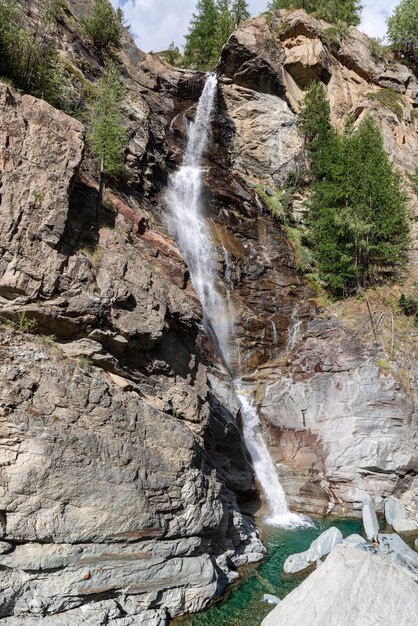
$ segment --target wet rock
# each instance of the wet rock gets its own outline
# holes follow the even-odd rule
[[[282,624],[297,626],[304,624],[311,626],[319,626],[323,624],[341,626],[366,626],[373,623],[383,626],[410,626],[412,616],[418,613],[418,589],[415,582],[403,570],[393,563],[385,562],[373,555],[362,552],[351,546],[339,545],[334,549],[321,567],[317,569],[279,604],[262,622],[262,626],[278,626]]]
[[[276,605],[280,603],[280,599],[276,596],[271,594],[263,594],[262,599],[262,601],[267,603],[270,604]]]

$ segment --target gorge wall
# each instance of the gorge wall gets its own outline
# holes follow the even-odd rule
[[[97,169],[86,150],[84,124],[41,101],[0,85],[1,202],[0,207],[1,426],[0,581],[2,596],[0,614],[5,624],[69,623],[165,624],[176,615],[199,609],[221,592],[240,565],[263,557],[252,515],[261,507],[253,475],[242,441],[237,404],[228,378],[201,327],[201,309],[179,250],[164,224],[166,178],[181,161],[188,119],[192,120],[205,76],[174,69],[154,56],[141,53],[126,32],[120,58],[126,90],[125,120],[131,134],[127,154],[130,182],[109,187],[104,207],[97,216]],[[376,63],[370,55],[367,39],[353,29],[338,51],[330,48],[320,38],[325,25],[299,12],[247,21],[230,39],[220,58],[220,88],[205,176],[208,217],[217,249],[219,270],[230,287],[237,326],[235,368],[258,385],[257,397],[264,419],[265,433],[291,504],[301,511],[354,513],[367,490],[380,500],[390,493],[401,494],[412,512],[418,506],[412,491],[417,468],[415,439],[417,420],[413,394],[404,388],[394,372],[380,371],[381,347],[364,345],[342,321],[318,311],[314,295],[297,269],[295,254],[284,233],[257,196],[257,183],[281,184],[301,158],[302,146],[295,124],[303,88],[315,76],[326,82],[336,123],[353,111],[359,120],[369,109],[380,123],[391,158],[406,172],[412,172],[418,142],[411,111],[418,106],[416,78],[403,65]],[[78,32],[91,3],[71,0],[56,29],[61,54],[71,68],[73,99],[82,98],[83,80],[93,81],[100,75],[100,61]],[[389,83],[401,95],[402,120],[364,95]],[[29,25],[36,16],[38,3],[23,2]],[[293,198],[293,208],[297,214],[303,199]]]

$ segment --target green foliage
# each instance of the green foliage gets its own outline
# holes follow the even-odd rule
[[[233,14],[230,9],[230,0],[216,0],[216,7],[218,15],[215,33],[215,42],[213,62],[216,63],[222,49],[235,27]]]
[[[360,22],[360,18],[362,6],[359,0],[271,0],[268,5],[267,9],[271,11],[283,9],[303,9],[312,14],[319,19],[322,19],[331,23],[344,22],[348,25],[357,26]]]
[[[399,94],[394,90],[390,88],[380,88],[378,91],[365,93],[366,97],[371,99],[376,100],[384,107],[390,110],[401,120],[403,116],[403,109],[401,103],[401,98]]]
[[[14,330],[23,334],[33,333],[37,326],[37,321],[31,318],[28,318],[25,312],[21,311],[18,315],[17,320],[12,320],[4,317],[0,317],[0,324],[9,329]]]
[[[56,15],[56,0],[50,0],[43,5],[44,10],[40,14],[31,32],[26,31],[21,25],[21,17],[19,4],[14,0],[0,0],[0,74],[11,80],[15,87],[25,92],[46,100],[55,106],[65,106],[67,84],[64,75],[63,66],[53,40]]]
[[[380,370],[385,371],[391,371],[392,369],[391,365],[385,360],[383,359],[378,359],[376,362],[377,365]]]
[[[214,0],[198,0],[196,7],[196,12],[193,14],[186,39],[186,43],[184,53],[185,64],[200,69],[204,69],[213,67],[214,59],[217,55],[218,51],[216,45],[216,34],[218,26],[218,11]]]
[[[231,11],[233,18],[233,22],[235,27],[239,25],[243,21],[247,20],[250,16],[247,0],[233,0]]]
[[[408,59],[416,63],[418,62],[418,3],[414,0],[401,0],[401,2],[396,6],[392,15],[387,22],[387,32],[389,40],[396,51]]]
[[[416,194],[418,195],[418,169],[417,167],[414,173],[415,174],[409,175],[409,178],[413,189]]]
[[[327,158],[328,143],[332,143],[335,134],[330,123],[330,107],[323,84],[318,82],[313,82],[307,92],[297,120],[297,126],[304,138],[308,153],[312,161],[313,173],[320,178],[324,165],[322,160]]]
[[[124,177],[124,152],[127,142],[127,132],[123,120],[122,104],[124,95],[124,87],[117,68],[115,64],[109,64],[105,69],[102,77],[98,83],[96,96],[90,107],[89,125],[90,129],[87,138],[91,151],[102,165],[103,171],[115,177]]]
[[[41,344],[47,346],[51,346],[55,344],[56,339],[55,335],[44,335],[44,334],[39,336],[39,340]]]
[[[82,355],[76,358],[76,360],[78,365],[81,369],[90,370],[91,370],[94,364],[92,358],[88,356]]]
[[[288,220],[289,200],[285,191],[275,188],[272,189],[262,184],[258,184],[254,189],[256,193],[271,212],[271,216],[280,223],[285,224]]]
[[[350,119],[342,136],[331,129],[328,108],[323,87],[313,83],[307,94],[300,114],[299,127],[305,138],[315,178],[309,219],[314,253],[323,280],[334,295],[345,296],[367,285],[375,283],[388,273],[393,273],[406,262],[409,240],[409,227],[404,194],[401,190],[399,176],[394,170],[384,150],[382,137],[372,118],[366,118],[355,130]]]
[[[383,61],[387,59],[388,55],[388,49],[384,45],[382,39],[373,37],[369,39],[369,45],[371,56],[377,61]]]
[[[322,40],[330,47],[339,48],[342,40],[348,33],[348,25],[344,22],[338,21],[337,23],[323,30],[321,36]]]
[[[91,40],[95,47],[99,52],[108,51],[113,48],[118,49],[121,47],[121,39],[123,32],[124,18],[121,8],[116,14],[108,0],[95,0],[91,16],[85,21],[84,26],[86,34]]]
[[[401,295],[398,302],[399,306],[402,311],[406,316],[410,316],[414,315],[418,313],[418,301],[410,296],[401,293]]]
[[[174,45],[174,40],[170,45],[165,55],[164,55],[166,59],[171,65],[176,66],[181,58],[181,54],[178,47]]]
[[[218,61],[222,48],[237,25],[249,17],[248,5],[246,0],[198,0],[186,37],[186,42],[184,54],[184,65],[200,69],[213,69]]]
[[[20,14],[19,7],[14,0],[0,0],[0,74],[9,77],[13,77],[16,73],[19,65],[17,55],[14,54],[16,44],[19,40],[21,36],[21,29],[19,25],[19,16]]]

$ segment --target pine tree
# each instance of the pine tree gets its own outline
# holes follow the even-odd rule
[[[196,11],[193,15],[186,38],[186,42],[184,56],[186,65],[195,67],[199,69],[206,69],[212,65],[213,59],[217,57],[216,38],[216,33],[218,25],[218,12],[215,4],[215,0],[198,0],[196,7]]]
[[[120,10],[117,14],[108,0],[95,0],[91,16],[86,20],[84,25],[87,36],[91,39],[98,52],[102,52],[112,48],[121,48],[121,39],[123,31],[123,12]]]
[[[98,201],[98,206],[101,206],[105,183],[106,175],[117,177],[123,176],[124,170],[124,152],[127,142],[127,134],[123,119],[122,104],[124,93],[124,89],[117,66],[110,63],[105,69],[103,76],[98,83],[96,96],[90,108],[89,132],[87,138],[90,149],[100,164],[100,185]]]
[[[218,15],[216,32],[215,33],[215,40],[213,64],[216,64],[216,62],[219,57],[221,51],[234,29],[234,18],[230,8],[230,0],[217,0],[216,7]]]
[[[241,22],[247,20],[250,16],[247,0],[234,0],[232,4],[231,12],[233,17],[234,27],[238,26]]]
[[[380,279],[384,273],[393,273],[406,262],[409,242],[409,226],[405,201],[398,174],[394,169],[384,149],[383,140],[375,122],[369,116],[355,129],[353,118],[349,118],[343,134],[338,134],[332,127],[330,121],[330,109],[324,87],[319,83],[313,83],[306,94],[298,119],[298,127],[304,138],[308,155],[311,160],[314,181],[309,214],[310,234],[314,249],[314,254],[322,277],[333,294],[340,296],[345,296]]]
[[[304,138],[308,155],[311,159],[314,172],[317,177],[320,178],[322,169],[327,166],[325,162],[328,158],[329,143],[334,141],[334,133],[331,126],[330,119],[330,107],[323,84],[319,82],[313,82],[306,94],[297,121],[297,125]]]
[[[349,25],[357,26],[360,22],[360,18],[362,7],[360,0],[271,0],[268,5],[267,10],[292,9],[303,9],[318,18],[332,23],[343,22]]]
[[[394,10],[393,14],[388,20],[388,37],[395,50],[401,53],[408,59],[418,64],[418,3],[414,0],[402,0]]]

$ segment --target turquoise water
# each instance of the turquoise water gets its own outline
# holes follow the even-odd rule
[[[361,533],[362,528],[360,520],[338,520],[329,518],[325,520],[315,520],[315,528],[296,530],[287,530],[271,527],[265,527],[261,529],[263,542],[268,551],[266,559],[256,568],[249,570],[227,591],[222,600],[211,607],[201,612],[177,621],[178,626],[258,626],[262,620],[274,607],[261,601],[263,593],[269,593],[277,596],[281,599],[291,591],[305,578],[307,574],[291,575],[283,574],[283,564],[288,555],[307,549],[312,541],[322,532],[330,526],[337,526],[345,537],[353,533]]]

